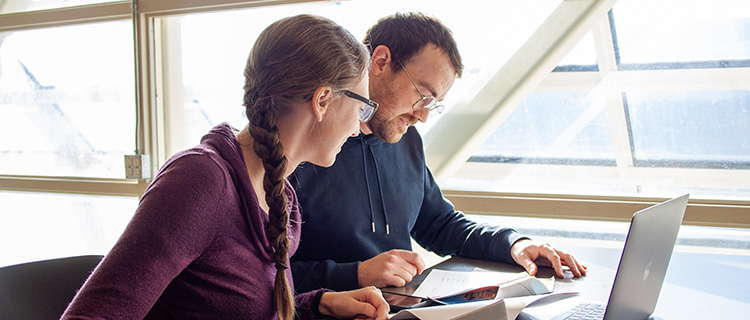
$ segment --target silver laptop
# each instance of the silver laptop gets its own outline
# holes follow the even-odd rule
[[[532,308],[526,310],[516,319],[608,319],[646,319],[654,312],[659,294],[661,289],[688,201],[689,194],[666,201],[636,212],[632,219],[609,299],[606,305],[582,301],[577,304],[569,301],[563,305],[559,303],[563,301],[554,302],[549,306],[557,304],[568,306],[574,303],[574,307],[552,317],[546,317],[550,314],[535,315]],[[577,314],[588,314],[588,317],[576,318]]]

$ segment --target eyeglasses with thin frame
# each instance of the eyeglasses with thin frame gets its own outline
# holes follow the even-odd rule
[[[399,60],[399,64],[404,72],[419,94],[421,98],[412,104],[413,112],[422,109],[428,109],[429,111],[428,117],[434,116],[442,113],[445,107],[440,103],[438,99],[433,96],[427,96],[422,93],[419,89],[417,85],[406,70],[402,63]]]
[[[370,120],[379,107],[378,103],[372,100],[351,91],[347,90],[341,90],[347,96],[365,103],[361,108],[359,114],[359,120],[362,122],[366,122]]]

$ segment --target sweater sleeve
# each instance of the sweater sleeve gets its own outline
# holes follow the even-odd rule
[[[462,212],[456,211],[454,207],[443,195],[429,169],[425,165],[424,170],[424,199],[415,225],[411,232],[414,239],[426,249],[434,252],[439,255],[455,255],[469,258],[503,262],[515,264],[510,253],[511,246],[517,241],[524,238],[513,229],[485,224],[479,224],[465,216]]]
[[[320,289],[314,291],[302,293],[295,296],[296,311],[296,319],[304,320],[307,319],[314,319],[323,318],[326,317],[319,312],[320,299],[323,293],[327,292],[331,292],[331,290],[325,289]]]
[[[210,245],[216,230],[216,212],[221,212],[221,197],[226,191],[224,175],[208,157],[187,156],[167,164],[154,181],[142,199],[133,218],[120,238],[78,293],[64,314],[62,319],[91,319],[105,317],[115,319],[141,319],[145,317],[170,282]]]
[[[323,261],[292,261],[292,268],[295,287],[298,292],[304,292],[320,288],[327,288],[338,291],[350,290],[353,288],[359,288],[358,269],[360,262],[337,263],[332,260],[328,259]]]

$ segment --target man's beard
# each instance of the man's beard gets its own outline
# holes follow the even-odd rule
[[[390,143],[394,143],[398,142],[402,138],[405,133],[400,132],[400,123],[396,124],[393,122],[396,121],[401,122],[400,118],[388,119],[384,119],[378,116],[377,111],[373,116],[373,118],[368,122],[368,126],[375,136],[384,141]],[[414,121],[409,120],[412,124]]]

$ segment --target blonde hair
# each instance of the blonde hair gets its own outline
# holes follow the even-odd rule
[[[274,303],[281,320],[293,319],[295,314],[294,299],[286,272],[288,268],[290,240],[288,235],[290,220],[284,173],[288,167],[276,126],[277,117],[288,111],[287,106],[296,101],[310,101],[316,89],[322,86],[331,86],[334,92],[357,84],[363,77],[369,65],[369,52],[346,29],[326,18],[304,14],[282,19],[271,24],[260,34],[250,53],[245,70],[244,103],[249,122],[248,130],[254,140],[253,149],[262,161],[265,171],[263,183],[266,201],[269,207],[269,223],[267,227],[267,235],[275,251],[274,260],[277,271],[274,288]]]

